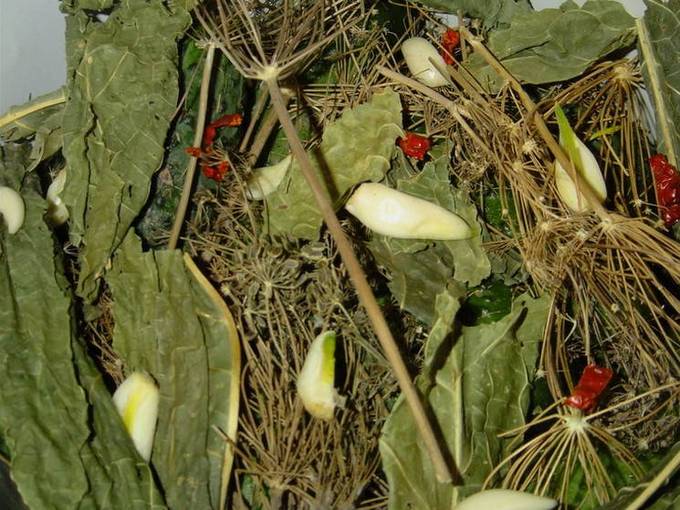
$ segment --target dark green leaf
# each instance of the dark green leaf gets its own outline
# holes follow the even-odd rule
[[[315,172],[325,187],[325,191],[338,208],[341,198],[353,186],[363,181],[377,181],[382,179],[389,166],[391,157],[394,150],[396,137],[402,134],[401,121],[401,105],[399,95],[389,89],[375,95],[370,101],[345,112],[340,118],[325,129],[320,146],[311,154]],[[277,191],[267,197],[267,220],[270,232],[274,234],[286,234],[307,239],[317,239],[322,222],[322,215],[318,209],[313,194],[295,161]]]
[[[649,510],[677,510],[680,504],[680,488],[677,484],[677,474],[680,467],[680,443],[676,443],[669,451],[666,456],[653,467],[647,470],[647,475],[637,485],[623,489],[619,492],[619,496],[613,501],[606,505],[601,507],[600,510],[618,510],[627,508],[634,503],[638,504],[632,508],[639,508],[653,497],[654,493],[662,495],[654,503],[649,506]],[[653,482],[656,486],[656,491],[642,496]],[[674,479],[676,484],[670,483]]]
[[[527,12],[531,11],[531,6],[527,0],[418,0],[422,4],[432,8],[450,13],[457,14],[460,10],[465,15],[476,18],[483,19],[485,27],[490,27],[499,24],[503,25],[509,23],[513,15],[518,12]]]
[[[481,229],[477,217],[477,210],[464,193],[450,186],[448,166],[449,162],[448,151],[427,164],[421,173],[413,177],[398,179],[396,189],[432,202],[458,214],[471,226],[474,235],[470,240],[433,242],[389,238],[375,234],[368,246],[379,264],[388,270],[390,280],[389,287],[402,308],[412,313],[420,320],[428,324],[433,322],[435,297],[446,289],[466,283],[474,287],[490,274],[490,263],[481,245]],[[455,294],[460,295],[460,289]]]
[[[180,251],[159,251],[142,253],[139,241],[131,236],[126,240],[118,251],[107,280],[114,296],[114,349],[122,357],[127,371],[144,370],[151,374],[159,384],[160,396],[159,420],[151,459],[171,508],[217,508],[225,445],[213,426],[227,433],[234,432],[238,401],[238,352],[233,345],[238,345],[233,326],[225,321],[224,315],[187,272]]]
[[[529,385],[538,354],[536,346],[540,339],[547,315],[549,300],[544,298],[536,300],[523,296],[515,301],[512,312],[498,322],[472,327],[463,327],[444,363],[436,373],[434,386],[427,394],[427,401],[436,420],[437,427],[459,473],[462,487],[437,483],[431,463],[421,442],[410,413],[401,397],[393,409],[383,429],[380,446],[383,465],[389,484],[389,509],[417,508],[424,510],[440,510],[453,508],[462,493],[476,490],[493,467],[506,452],[507,441],[497,437],[500,432],[522,425],[527,410]],[[437,360],[436,355],[427,359]],[[431,367],[425,366],[426,373]]]
[[[512,305],[512,292],[510,288],[499,281],[492,281],[489,285],[484,285],[479,288],[472,291],[468,297],[461,311],[460,316],[462,322],[466,325],[475,325],[492,323],[500,319],[509,313]]]
[[[98,289],[98,281],[111,254],[122,240],[147,199],[151,177],[159,169],[164,153],[164,142],[178,99],[177,41],[187,27],[190,17],[181,7],[172,12],[162,0],[129,0],[117,4],[106,22],[102,23],[73,8],[67,18],[67,74],[69,94],[63,117],[64,153],[68,166],[68,177],[63,198],[71,212],[70,232],[73,243],[82,246],[78,293],[87,300],[93,299]]]
[[[661,1],[657,0],[646,0],[647,9],[640,28],[640,43],[645,81],[656,106],[658,151],[665,154],[674,165],[680,165],[680,72],[680,16],[680,0]]]
[[[634,20],[619,2],[612,0],[589,0],[580,8],[573,2],[567,1],[560,8],[537,11],[519,11],[515,13],[509,27],[492,32],[487,43],[490,50],[516,78],[525,83],[539,84],[563,81],[579,75],[600,58],[632,44],[635,38]],[[495,90],[500,86],[500,78],[487,66],[479,55],[474,54],[465,65],[475,74],[480,82]]]
[[[183,185],[184,178],[189,158],[185,148],[193,146],[201,78],[203,50],[199,49],[193,40],[189,39],[182,44],[181,55],[182,61],[180,78],[186,99],[183,111],[170,137],[170,144],[163,169],[154,176],[151,197],[136,228],[148,246],[157,247],[164,245],[174,220]],[[217,118],[226,113],[242,113],[245,81],[224,55],[218,54],[214,65],[209,110],[212,114],[212,118]],[[220,128],[216,141],[227,149],[232,149],[237,142],[240,128]],[[201,180],[198,186],[214,182]]]
[[[43,221],[46,204],[34,191],[24,189],[22,193],[26,206],[26,218],[23,227],[14,235],[0,234],[2,253],[0,257],[0,367],[3,376],[0,380],[0,426],[12,456],[12,475],[26,504],[31,508],[57,508],[66,510],[80,508],[145,509],[163,507],[162,500],[155,488],[148,465],[138,457],[113,404],[108,391],[81,344],[72,338],[73,323],[69,310],[72,303],[58,282],[63,279],[55,265],[51,233]]]

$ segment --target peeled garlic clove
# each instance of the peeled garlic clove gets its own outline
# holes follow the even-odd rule
[[[605,182],[596,159],[592,153],[582,141],[576,138],[575,142],[580,155],[582,165],[581,169],[577,169],[579,173],[586,181],[602,204],[607,199],[607,191]],[[586,198],[578,191],[576,185],[567,172],[557,160],[555,163],[555,172],[556,186],[559,196],[568,207],[576,212],[583,212],[589,209]]]
[[[59,226],[66,222],[70,216],[67,208],[60,196],[64,188],[66,177],[66,169],[61,169],[54,178],[47,191],[46,198],[48,204],[47,217],[50,222],[55,226]]]
[[[334,331],[328,331],[320,334],[312,343],[297,380],[297,391],[302,401],[304,407],[312,416],[324,420],[332,420],[335,405],[343,406],[345,399],[339,396],[334,388],[335,368],[335,346],[336,336]]]
[[[370,229],[377,233],[391,237],[409,239],[454,240],[466,239],[472,236],[471,228],[465,221],[453,212],[427,201],[390,188],[382,184],[376,183],[365,183],[359,186],[347,202],[344,208]]]
[[[585,180],[602,204],[607,198],[606,183],[595,157],[587,147],[576,135],[570,125],[561,107],[557,106],[555,110],[558,123],[560,138],[560,143],[572,161],[576,171]],[[568,171],[556,160],[555,165],[555,175],[557,192],[564,203],[575,212],[583,212],[589,209],[587,200],[570,176]]]
[[[492,489],[479,492],[467,498],[455,507],[456,510],[551,510],[557,507],[557,501],[553,499],[539,496],[524,492],[504,489]]]
[[[278,163],[270,166],[255,169],[246,186],[246,194],[249,199],[254,200],[262,200],[276,189],[286,174],[292,161],[292,156],[289,155]]]
[[[150,458],[157,421],[159,401],[159,390],[152,378],[146,374],[139,372],[134,372],[114,391],[113,401],[138,452],[143,459],[148,462]]]
[[[407,65],[414,78],[430,87],[438,87],[446,85],[450,83],[448,79],[439,71],[446,69],[446,63],[435,47],[426,39],[419,37],[413,37],[406,40],[402,43],[401,50],[403,54]]]
[[[13,189],[5,186],[0,186],[0,213],[5,223],[9,234],[14,234],[20,229],[23,224],[25,216],[25,205],[20,194]]]

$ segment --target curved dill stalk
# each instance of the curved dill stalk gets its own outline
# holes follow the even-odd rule
[[[241,0],[221,0],[217,2],[218,18],[213,17],[206,11],[198,11],[197,16],[220,48],[234,65],[245,77],[262,81],[267,85],[273,107],[278,115],[292,151],[309,186],[350,276],[360,301],[366,310],[375,333],[391,366],[408,403],[439,480],[443,482],[450,481],[452,477],[422,403],[386,321],[351,245],[344,233],[333,208],[314,172],[312,165],[286,108],[281,92],[279,82],[299,72],[323,47],[338,36],[339,30],[333,27],[341,26],[344,31],[364,15],[360,2],[335,0],[328,3],[323,1],[300,2],[293,7],[292,3],[284,2],[278,7],[263,7],[258,3]]]
[[[630,450],[614,437],[615,427],[603,424],[622,406],[632,404],[651,395],[670,391],[667,402],[677,397],[680,387],[680,382],[667,384],[585,416],[581,411],[563,405],[561,400],[555,402],[530,422],[518,428],[502,433],[500,437],[515,437],[509,447],[511,453],[493,469],[484,482],[484,488],[490,487],[499,475],[503,473],[501,487],[534,492],[539,495],[554,497],[565,503],[570,480],[577,469],[582,471],[589,491],[601,505],[616,497],[617,488],[601,458],[602,451],[607,450],[613,457],[626,466],[638,480],[643,476],[642,466]],[[523,444],[523,438],[536,430],[543,430]]]

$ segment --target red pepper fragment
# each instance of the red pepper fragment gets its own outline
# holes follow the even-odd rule
[[[425,155],[431,149],[431,143],[429,138],[415,133],[406,131],[405,137],[399,139],[398,143],[403,152],[408,156],[420,160],[424,159]]]
[[[440,52],[445,62],[449,65],[453,65],[455,61],[453,57],[455,49],[459,46],[460,42],[460,35],[458,31],[449,28],[442,34],[441,41],[442,48]]]
[[[208,162],[215,160],[216,153],[213,149],[213,143],[217,134],[217,129],[223,127],[233,127],[240,126],[243,121],[242,114],[227,114],[210,123],[204,130],[202,142],[202,147],[189,147],[185,149],[186,153],[195,158],[201,158],[200,166],[202,172],[206,177],[216,181],[222,181],[229,168],[229,163],[226,161],[221,161],[216,164],[208,164]]]
[[[189,155],[195,158],[199,158],[201,156],[202,152],[200,148],[198,147],[187,147],[186,149],[185,147],[185,152]]]
[[[222,181],[224,177],[229,169],[229,165],[227,161],[223,161],[215,165],[202,165],[202,171],[203,175],[208,178],[214,180],[218,182]]]
[[[680,175],[675,167],[669,163],[666,157],[660,153],[651,157],[649,160],[650,165],[655,178],[658,203],[665,226],[670,227],[680,219]]]
[[[592,364],[586,366],[578,383],[569,397],[565,400],[565,404],[571,407],[585,411],[591,410],[596,406],[598,398],[604,391],[614,375],[611,369]]]
[[[204,131],[203,138],[203,148],[207,150],[212,146],[217,133],[217,129],[221,127],[232,127],[241,126],[243,119],[242,115],[237,113],[238,114],[227,114],[208,124]]]

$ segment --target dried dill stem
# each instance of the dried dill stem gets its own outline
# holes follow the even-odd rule
[[[574,171],[568,157],[553,136],[537,107],[519,83],[477,38],[462,30],[469,43],[509,85],[519,97],[519,102],[526,111],[527,120],[532,123],[554,157],[569,173],[593,210],[590,214],[575,215],[558,203],[555,209],[534,203],[532,197],[523,197],[530,205],[533,226],[520,241],[528,269],[538,284],[557,293],[563,312],[566,300],[575,304],[578,314],[575,320],[583,341],[584,354],[590,359],[594,339],[602,340],[611,335],[608,348],[616,357],[617,365],[631,380],[643,382],[649,389],[677,377],[680,372],[680,356],[677,350],[677,338],[680,331],[680,301],[677,294],[677,286],[680,281],[680,245],[658,230],[645,218],[631,218],[606,209],[598,200],[583,178]],[[554,363],[548,371],[550,386],[554,396],[561,393],[553,373],[567,369],[569,355],[566,351],[565,321],[553,309],[551,319],[559,329],[559,340],[550,360],[544,356],[544,363]],[[551,175],[549,168],[544,163],[542,173],[532,177],[539,184],[548,184],[540,194],[546,203],[556,202],[554,190],[550,189]],[[500,169],[511,180],[516,177],[501,165]],[[524,169],[524,162],[518,161],[518,169]]]
[[[286,2],[274,8],[262,8],[261,4],[244,0],[217,1],[218,17],[215,17],[205,10],[197,12],[197,16],[227,57],[243,76],[264,82],[269,90],[272,107],[276,111],[294,156],[313,194],[362,304],[408,403],[440,482],[449,482],[453,478],[407,368],[352,246],[344,233],[331,204],[313,170],[313,166],[294,126],[281,91],[280,82],[296,73],[324,47],[364,15],[361,5],[354,1],[339,0],[328,2],[315,0],[294,5]]]
[[[215,52],[215,45],[208,42],[199,96],[199,107],[197,116],[193,147],[200,147],[207,113],[209,91]],[[177,245],[184,221],[191,194],[198,158],[192,155],[189,160],[185,174],[185,178],[182,193],[177,208],[168,243],[168,249],[175,249]]]

